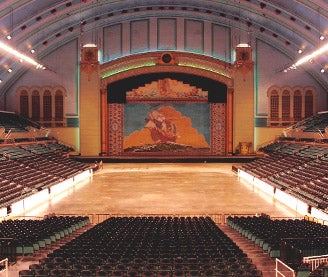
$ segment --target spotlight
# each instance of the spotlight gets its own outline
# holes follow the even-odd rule
[[[320,38],[321,41],[325,39],[325,36],[323,35],[321,35]]]
[[[12,72],[12,69],[10,68],[9,67],[7,71],[10,73]]]
[[[12,38],[12,37],[9,33],[6,38],[9,40],[13,39]]]
[[[322,73],[326,72],[325,71],[325,69],[323,68],[319,71]]]
[[[299,49],[298,52],[300,54],[304,51],[301,49]]]

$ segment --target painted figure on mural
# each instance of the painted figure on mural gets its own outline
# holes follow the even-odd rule
[[[163,142],[175,142],[177,137],[177,132],[176,125],[171,121],[165,118],[165,116],[159,112],[155,110],[154,110],[149,113],[149,117],[145,119],[146,121],[146,125],[145,127],[150,129],[152,138],[156,143]]]

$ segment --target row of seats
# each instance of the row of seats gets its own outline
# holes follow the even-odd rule
[[[317,223],[304,219],[274,220],[266,216],[250,216],[246,217],[229,217],[227,220],[227,224],[247,238],[251,240],[265,251],[267,251],[272,258],[279,258],[296,270],[301,265],[303,257],[321,255],[328,253],[328,226]]]
[[[7,133],[11,130],[15,132],[26,132],[27,130],[26,128],[30,126],[34,128],[40,129],[40,125],[37,123],[24,118],[14,113],[10,112],[0,112],[0,128],[4,128],[6,133]]]
[[[64,151],[70,149],[58,143],[52,143],[50,144],[33,144],[29,145],[6,147],[0,148],[0,155],[3,155],[0,161],[0,207],[6,207],[12,204],[12,203],[43,189],[45,189],[64,180],[72,177],[79,173],[89,169],[90,165],[70,159]]]
[[[312,146],[299,144],[295,144],[287,142],[275,142],[259,149],[266,154],[265,156],[254,161],[243,165],[240,168],[245,171],[269,184],[294,196],[302,200],[311,206],[324,210],[328,210],[328,200],[327,195],[328,189],[327,185],[328,175],[328,147]]]
[[[88,217],[62,217],[53,216],[38,220],[8,220],[0,222],[0,257],[16,257],[20,255],[31,254],[47,246],[83,227],[89,224],[89,220]]]
[[[51,276],[226,276],[262,276],[262,274],[247,256],[214,222],[210,217],[113,217],[95,226],[53,252],[36,264],[31,265],[27,272],[21,272],[19,276],[30,276],[42,272],[46,272]]]

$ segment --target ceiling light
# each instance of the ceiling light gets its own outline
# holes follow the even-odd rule
[[[301,49],[299,49],[298,52],[300,54],[304,51]]]
[[[37,67],[38,68],[43,68],[44,66],[38,63],[38,62],[31,58],[21,53],[9,46],[1,42],[0,43],[0,50],[2,50],[14,56],[20,60],[21,59],[24,61],[29,63]],[[10,69],[7,70],[10,72],[12,72],[8,70]]]
[[[12,37],[9,33],[6,38],[9,40],[13,39],[12,38]]]
[[[12,69],[10,68],[9,67],[7,71],[10,73],[12,72]]]
[[[320,38],[321,41],[325,39],[325,36],[323,35],[321,35]]]
[[[322,73],[326,72],[325,71],[325,69],[323,68],[319,71]]]
[[[317,50],[308,55],[307,55],[296,62],[295,65],[296,66],[300,65],[311,60],[319,55],[320,55],[328,50],[328,43],[325,44],[325,45],[321,47]]]
[[[32,54],[36,52],[34,51],[36,50],[32,49],[30,51]]]

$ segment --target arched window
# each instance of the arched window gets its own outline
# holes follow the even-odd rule
[[[43,95],[43,120],[45,121],[45,125],[49,125],[49,123],[46,123],[52,120],[52,96],[50,91],[48,90],[46,90]]]
[[[288,86],[280,88],[275,86],[268,89],[269,110],[268,125],[271,126],[284,126],[292,124],[312,115],[315,113],[316,93],[315,88],[311,87],[306,87],[302,88],[298,87],[294,88],[288,87]]]
[[[314,112],[313,109],[313,95],[312,91],[308,90],[307,90],[305,94],[305,118],[312,116]]]
[[[55,92],[55,121],[62,121],[55,124],[61,126],[62,126],[63,123],[62,122],[64,118],[64,105],[63,92],[59,90]]]
[[[282,94],[282,121],[290,121],[290,92],[288,90],[284,90]]]
[[[38,91],[34,90],[32,93],[32,117],[31,119],[35,121],[39,121],[40,119],[40,96]]]
[[[279,96],[277,91],[273,91],[271,92],[270,101],[270,107],[271,121],[278,121],[279,119]]]
[[[294,93],[294,100],[293,113],[293,117],[295,122],[302,120],[302,95],[300,90],[296,90]]]
[[[22,90],[20,94],[20,114],[25,117],[28,118],[29,116],[29,109],[28,92],[26,90]]]

